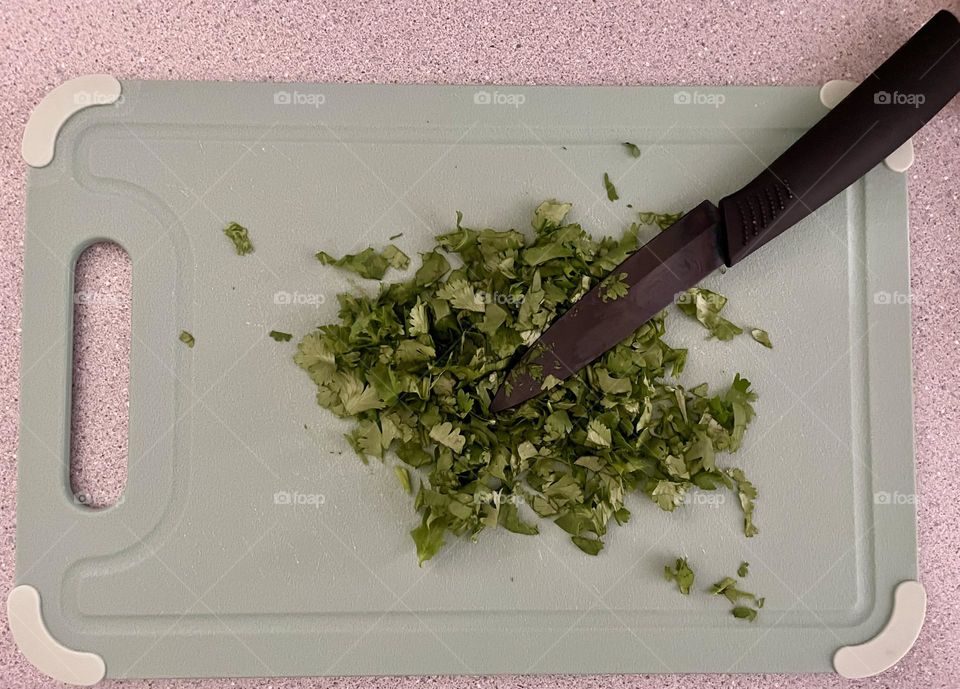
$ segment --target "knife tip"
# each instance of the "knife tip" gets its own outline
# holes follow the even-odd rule
[[[510,407],[507,393],[501,385],[489,407],[489,410],[493,413],[497,413]]]

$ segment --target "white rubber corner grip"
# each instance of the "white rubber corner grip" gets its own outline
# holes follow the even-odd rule
[[[46,166],[53,160],[56,142],[60,129],[69,118],[79,111],[87,107],[115,103],[121,96],[121,84],[114,76],[102,74],[94,74],[75,78],[61,84],[49,92],[32,111],[24,131],[21,147],[21,153],[25,162],[32,167],[38,168]]]
[[[859,84],[848,80],[831,80],[822,86],[820,92],[820,99],[823,105],[832,109],[849,94]],[[912,140],[908,140],[884,159],[885,164],[893,171],[902,173],[911,167],[914,161],[914,152]]]
[[[903,581],[895,588],[893,611],[886,625],[873,639],[859,645],[842,647],[834,654],[833,665],[838,674],[846,678],[862,678],[876,675],[890,668],[907,654],[917,640],[925,617],[926,595],[922,584],[916,581]]]
[[[87,686],[97,684],[105,675],[105,664],[102,658],[94,653],[77,651],[66,647],[51,636],[43,621],[39,593],[34,587],[27,585],[18,585],[7,596],[7,609],[10,628],[18,649],[37,669],[56,680],[69,684]]]

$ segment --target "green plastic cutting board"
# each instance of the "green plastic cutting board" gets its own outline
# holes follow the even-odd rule
[[[735,496],[711,494],[668,515],[642,496],[630,500],[631,524],[613,530],[600,557],[587,557],[549,524],[536,539],[498,531],[453,544],[420,569],[408,532],[419,520],[388,466],[360,464],[341,435],[350,426],[315,405],[313,384],[291,361],[296,345],[268,339],[271,328],[301,335],[336,316],[336,295],[356,282],[312,258],[319,248],[337,254],[385,244],[390,235],[413,257],[453,224],[460,209],[467,225],[525,229],[538,202],[553,197],[574,203],[571,217],[598,234],[619,234],[639,210],[678,211],[738,189],[826,112],[813,88],[647,88],[407,86],[158,82],[122,82],[122,96],[73,86],[76,113],[62,124],[45,112],[27,142],[36,167],[29,172],[24,293],[22,411],[17,527],[17,584],[39,591],[43,628],[84,666],[72,679],[95,682],[99,658],[108,677],[481,673],[830,672],[836,649],[872,639],[891,618],[896,585],[916,578],[906,177],[881,165],[781,239],[706,284],[730,297],[729,319],[768,330],[775,346],[770,352],[745,335],[731,342],[706,341],[699,325],[671,314],[666,341],[691,350],[681,382],[721,387],[740,371],[759,391],[758,415],[735,459],[759,488],[757,538],[744,539]],[[83,248],[102,239],[117,242],[131,255],[133,283],[128,481],[120,504],[96,511],[74,501],[68,481],[73,265]],[[735,570],[743,559],[752,564],[744,587],[766,597],[766,606],[753,624],[732,618],[727,602],[700,591]],[[697,572],[696,591],[683,597],[663,577],[663,565],[685,555]],[[249,228],[256,253],[238,258],[220,230],[233,219]],[[622,200],[611,204],[604,195],[603,172],[616,181]],[[176,339],[183,328],[197,337],[193,350]],[[640,145],[641,158],[628,156],[623,140]],[[52,162],[37,159],[55,141]]]

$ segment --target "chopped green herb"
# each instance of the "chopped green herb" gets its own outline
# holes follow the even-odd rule
[[[687,491],[728,489],[739,493],[746,517],[756,493],[741,470],[716,466],[717,454],[737,452],[753,412],[749,382],[737,376],[728,390],[711,395],[704,384],[688,389],[666,379],[682,372],[687,352],[666,343],[666,311],[658,314],[609,352],[567,380],[527,364],[546,392],[516,408],[494,416],[488,406],[514,363],[528,361],[540,334],[639,247],[635,228],[616,238],[595,239],[569,218],[570,204],[550,200],[534,211],[532,237],[514,230],[477,229],[464,226],[462,216],[424,255],[412,278],[380,287],[373,295],[357,290],[338,295],[339,317],[301,338],[294,358],[314,382],[318,405],[353,422],[346,438],[363,462],[395,453],[409,473],[421,524],[411,532],[420,564],[436,555],[450,536],[477,538],[482,531],[494,528],[531,536],[540,530],[531,520],[547,518],[568,534],[576,547],[594,556],[601,552],[607,530],[630,520],[625,496],[640,491],[664,511],[682,509]],[[367,269],[376,257],[389,261],[370,249],[354,257],[326,261],[350,269]],[[620,297],[620,275],[606,283]]]
[[[405,270],[409,267],[410,259],[406,254],[394,245],[390,244],[383,250],[382,255],[387,261],[390,266],[399,270]]]
[[[405,233],[401,232],[388,237],[389,241],[392,241],[397,239],[403,236],[404,234]]]
[[[772,349],[773,347],[767,332],[758,328],[754,328],[750,330],[751,337],[756,341],[766,347]]]
[[[292,334],[280,331],[272,330],[269,332],[269,336],[276,341],[281,342],[286,342],[292,340]]]
[[[589,538],[577,536],[572,536],[571,539],[574,544],[585,553],[594,556],[598,555],[604,545],[603,541],[596,538]]]
[[[720,315],[727,302],[727,298],[715,292],[702,288],[695,287],[687,290],[680,295],[677,302],[677,306],[683,313],[696,319],[710,332],[712,336],[724,341],[729,340],[744,331]]]
[[[644,212],[639,212],[639,219],[642,224],[651,225],[655,225],[662,230],[666,229],[678,221],[684,214],[683,212],[669,213]]]
[[[741,562],[740,566],[739,566],[737,571],[737,575],[742,578],[746,577],[748,575],[749,567],[749,562]]]
[[[691,587],[694,582],[694,573],[688,564],[686,558],[678,558],[673,569],[669,565],[665,565],[664,570],[665,578],[676,582],[681,594],[688,595]]]
[[[193,348],[195,345],[195,339],[193,335],[187,331],[183,330],[179,336],[179,340],[190,348]]]
[[[741,619],[745,619],[751,622],[755,621],[757,617],[757,611],[751,608],[744,606],[735,606],[731,611],[734,617]]]
[[[743,471],[736,468],[725,469],[725,473],[736,482],[739,499],[744,517],[744,533],[746,537],[751,537],[757,534],[758,530],[754,524],[753,519],[753,514],[755,505],[754,501],[757,496],[757,491],[751,482],[747,480]],[[736,429],[733,434],[736,435]]]
[[[403,489],[408,495],[413,493],[411,482],[410,472],[406,467],[399,465],[395,465],[394,470],[395,474]]]
[[[626,281],[627,273],[620,273],[616,275],[611,275],[603,280],[602,285],[601,300],[605,302],[618,299],[627,295],[630,288]]]
[[[619,199],[618,193],[614,184],[610,179],[608,173],[604,173],[603,180],[608,199],[611,201],[615,201]]]
[[[640,148],[636,144],[629,142],[624,142],[623,145],[627,150],[631,156],[636,158],[640,157],[641,153]]]
[[[370,247],[357,254],[349,254],[337,259],[322,250],[316,254],[317,260],[326,265],[332,265],[352,272],[364,278],[379,280],[383,278],[388,268],[392,267],[404,271],[409,265],[409,257],[395,246],[391,244],[379,253]]]
[[[237,255],[243,256],[252,253],[254,249],[246,228],[235,222],[231,222],[223,231],[226,236],[231,240],[234,245]]]
[[[719,582],[713,585],[709,590],[714,595],[724,595],[730,603],[736,606],[742,601],[747,601],[759,608],[763,607],[765,599],[748,592],[741,590],[736,587],[737,581],[731,577],[726,577]],[[737,574],[744,568],[742,564]]]

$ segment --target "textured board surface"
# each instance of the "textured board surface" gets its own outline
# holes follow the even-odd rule
[[[335,294],[351,282],[312,260],[313,251],[352,252],[402,231],[401,247],[413,254],[463,210],[467,224],[524,228],[535,205],[548,196],[573,201],[575,218],[599,234],[620,232],[634,207],[673,211],[736,189],[824,113],[814,89],[533,88],[413,87],[124,82],[122,103],[83,110],[63,128],[53,164],[30,173],[24,299],[23,419],[18,504],[18,568],[41,593],[47,625],[65,645],[102,654],[110,676],[507,672],[826,671],[837,647],[869,638],[888,620],[895,584],[916,577],[914,504],[911,432],[906,196],[903,176],[880,167],[779,241],[708,284],[731,296],[731,319],[767,328],[777,347],[770,353],[745,337],[731,343],[705,342],[697,325],[671,318],[669,342],[692,349],[682,382],[722,384],[737,370],[751,378],[760,394],[759,415],[737,459],[761,490],[758,538],[743,539],[734,501],[697,503],[672,516],[637,498],[634,523],[613,533],[601,558],[590,559],[573,549],[559,530],[549,529],[534,543],[504,532],[457,544],[418,570],[407,533],[417,519],[388,469],[360,466],[339,433],[346,427],[315,406],[310,381],[289,361],[292,348],[265,337],[270,328],[300,333],[335,316]],[[84,246],[103,238],[121,243],[133,260],[129,476],[122,504],[95,512],[73,502],[67,482],[71,265]],[[768,599],[759,622],[745,626],[709,597],[681,598],[662,581],[662,564],[679,553],[691,557],[704,581],[720,579],[744,559],[753,563],[750,585]],[[249,227],[258,251],[250,258],[235,257],[219,229],[233,218]],[[613,206],[603,196],[602,173],[615,179],[623,201]],[[637,161],[623,153],[620,140],[635,141],[645,152]],[[52,347],[63,351],[37,368],[30,361]],[[192,351],[176,341],[181,328],[198,338]]]

